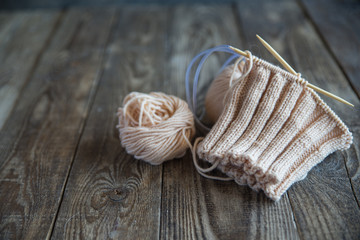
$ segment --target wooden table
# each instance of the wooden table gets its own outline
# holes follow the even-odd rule
[[[20,11],[0,13],[0,203],[0,239],[7,239],[159,239],[360,239],[360,172],[359,167],[360,115],[359,108],[360,84],[360,4],[320,0],[286,1],[249,1],[231,5],[180,5],[162,6],[138,5],[108,8]],[[146,92],[161,91],[185,98],[184,74],[189,61],[200,51],[221,44],[231,44],[277,64],[275,60],[255,38],[256,32],[265,39],[298,71],[310,82],[348,100],[357,106],[352,108],[328,98],[322,97],[350,128],[354,136],[354,143],[349,150],[332,154],[310,172],[306,179],[295,184],[278,202],[274,202],[244,186],[239,186],[233,182],[221,182],[203,178],[196,172],[189,152],[184,158],[171,161],[159,166],[153,166],[136,160],[121,148],[116,127],[117,121],[116,112],[126,94],[132,91]],[[208,70],[203,72],[203,77],[211,79],[224,59],[213,57],[208,63]]]

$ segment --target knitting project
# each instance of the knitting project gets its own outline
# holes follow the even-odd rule
[[[266,195],[274,200],[278,200],[287,189],[295,182],[304,178],[310,169],[321,161],[332,152],[349,148],[352,142],[352,135],[342,121],[323,101],[314,91],[306,86],[306,80],[256,57],[252,57],[252,64],[247,75],[233,84],[227,95],[224,110],[211,130],[199,144],[196,150],[199,157],[211,163],[239,184],[246,184],[256,191],[263,190]]]

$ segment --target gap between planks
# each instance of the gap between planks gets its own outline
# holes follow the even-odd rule
[[[303,0],[296,0],[296,2],[301,10],[305,17],[309,22],[317,35],[325,48],[338,67],[341,71],[347,81],[349,85],[349,86],[358,98],[360,99],[360,93],[357,92],[355,87],[352,83],[348,75],[337,57],[326,40],[326,38],[321,32],[318,26],[315,22],[310,13],[309,13],[307,8],[302,1]],[[345,167],[349,181],[355,200],[356,201],[359,208],[360,210],[360,201],[356,195],[354,185],[351,178],[348,165],[346,160],[348,157],[348,155],[343,153],[344,159],[343,157]]]
[[[309,21],[320,39],[330,55],[337,65],[345,77],[349,85],[353,91],[357,96],[360,100],[360,92],[357,91],[355,86],[352,83],[349,76],[337,57],[331,48],[326,38],[321,32],[318,26],[311,15],[308,11],[307,7],[304,4],[302,0],[296,0],[297,3],[299,7],[302,11],[304,15]]]
[[[85,107],[86,111],[85,110],[84,118],[80,126],[78,138],[76,142],[76,146],[72,157],[70,163],[68,170],[66,174],[65,181],[61,189],[58,205],[57,209],[49,230],[48,234],[46,238],[47,240],[51,239],[55,228],[55,224],[58,218],[58,216],[63,200],[65,192],[68,182],[69,178],[79,147],[82,136],[88,119],[89,113],[91,110],[94,103],[95,98],[104,69],[104,58],[106,54],[106,50],[109,43],[110,37],[113,31],[114,27],[113,21],[115,16],[117,12],[116,10],[110,20],[110,29],[106,38],[106,42],[102,49],[100,61],[100,66],[97,73],[91,88],[88,100],[87,106]],[[65,10],[63,10],[62,15],[65,14]],[[56,26],[60,25],[60,20],[59,22]],[[71,39],[70,43],[73,41]]]
[[[314,220],[312,219],[307,217],[305,218],[298,213],[304,210],[303,206],[305,205],[297,205],[299,200],[300,199],[298,195],[294,195],[294,191],[290,189],[291,192],[289,192],[291,196],[291,198],[289,197],[290,201],[291,199],[291,204],[292,212],[295,213],[295,219],[297,224],[298,231],[301,231],[300,237],[303,238],[307,238],[307,234],[304,230],[303,232],[304,227],[312,221]],[[296,5],[297,8],[298,10],[296,12],[300,11],[301,15],[301,9],[298,9],[299,8],[300,7],[295,4],[290,3],[289,5],[285,5],[282,10],[281,8],[277,14],[281,13],[281,11],[286,10],[293,10]],[[344,176],[342,177],[342,181],[345,187],[345,183],[347,188],[348,185],[346,184],[349,184],[348,180],[349,176],[348,173],[344,168],[343,172]],[[357,200],[352,197],[353,193],[354,194],[353,190],[353,186],[350,184],[348,191],[348,196],[350,200],[351,197],[351,201]],[[284,24],[285,23],[280,21],[282,21],[280,17],[277,21],[277,23],[280,30],[283,29],[287,30],[286,29],[282,24]],[[290,22],[288,27],[292,28],[294,26],[296,27],[297,22],[298,19],[294,17],[292,18],[293,22],[293,23]],[[278,33],[275,28],[275,30],[268,30],[268,35],[270,36],[274,36],[275,38],[274,34]],[[254,9],[256,9],[253,3],[253,12],[250,12],[254,15],[257,11]],[[287,34],[291,35],[292,32],[286,31],[281,32],[284,34],[284,32]],[[309,25],[309,29],[312,29],[313,32],[313,27],[310,23]],[[348,217],[344,216],[343,216],[346,221],[350,220]],[[295,188],[301,190],[301,185],[297,185],[299,186]],[[331,63],[332,60],[330,55],[328,61]],[[354,91],[350,88],[347,88],[347,90],[351,92]],[[339,222],[339,226],[338,229],[341,229],[341,222]],[[334,232],[328,231],[330,232],[324,232],[330,234],[332,233],[337,234]],[[244,6],[239,4],[239,10]],[[331,228],[333,227],[332,225],[330,229],[336,231],[336,228]],[[317,39],[318,37],[316,31],[314,34]],[[343,76],[343,75],[340,70],[339,73],[342,78]],[[306,21],[308,21],[309,20],[305,17],[307,16],[303,16]],[[343,79],[345,80],[345,86],[347,86],[347,80]],[[357,100],[357,96],[353,95],[355,96],[352,98]],[[271,5],[267,5],[267,10],[269,10],[269,6]],[[346,234],[351,232],[348,232],[344,231],[345,235]],[[325,47],[325,52],[328,53],[326,48]],[[342,160],[340,164],[344,164]],[[355,205],[354,203],[354,207],[356,208],[357,204]],[[323,57],[327,55],[325,54],[323,54]],[[337,66],[335,62],[335,67],[337,70],[336,66]],[[264,27],[265,32],[267,32],[267,31]],[[315,221],[317,221],[317,220],[314,216]],[[344,167],[347,167],[346,163]],[[339,208],[339,210],[341,214],[341,210]],[[294,31],[296,31],[296,29],[295,27]],[[336,220],[333,222],[336,223]],[[322,44],[320,40],[320,44]],[[337,108],[338,110],[341,108]],[[309,192],[310,194],[310,190],[309,188]],[[295,186],[291,187],[294,188]],[[283,1],[280,2],[283,3]],[[276,22],[275,19],[274,22]],[[271,24],[271,23],[272,22],[268,23]],[[285,48],[284,53],[286,49]],[[301,206],[300,207],[300,208],[297,207]],[[315,230],[313,229],[312,229],[313,231]],[[307,24],[303,25],[304,26]],[[290,47],[292,46],[287,46]],[[290,7],[291,5],[291,9]],[[299,222],[298,220],[299,218]]]
[[[53,37],[54,34],[58,28],[60,24],[62,16],[63,16],[63,10],[59,11],[58,15],[50,32],[46,38],[43,45],[37,53],[32,65],[29,70],[25,78],[25,80],[22,84],[19,89],[18,95],[15,100],[12,104],[12,108],[9,112],[5,113],[7,114],[4,119],[0,120],[0,130],[1,130],[6,122],[12,114],[12,113],[19,101],[20,97],[22,94],[26,86],[32,77],[34,75],[35,71],[39,65],[40,60],[42,57],[45,51],[49,46]]]

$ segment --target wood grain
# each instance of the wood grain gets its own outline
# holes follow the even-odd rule
[[[104,50],[104,45],[107,39],[113,10],[104,12],[96,10],[87,11],[71,10],[66,12],[51,42],[42,57],[29,82],[25,87],[18,101],[0,133],[0,204],[0,239],[44,239],[49,238],[60,202],[63,189],[82,129],[82,125],[87,113],[89,99],[93,95],[92,90],[95,85]],[[41,21],[48,19],[44,17]]]
[[[346,2],[338,0],[310,0],[302,0],[301,2],[306,12],[309,16],[315,27],[321,35],[324,42],[328,47],[338,63],[350,81],[358,95],[360,98],[360,73],[359,69],[360,63],[360,5],[359,1],[348,1]]]
[[[289,200],[285,196],[280,202],[275,203],[266,198],[262,193],[258,194],[243,186],[239,186],[233,182],[220,182],[203,178],[198,174],[193,166],[190,154],[182,159],[172,161],[164,164],[163,189],[161,213],[161,239],[297,239],[298,235],[294,223]],[[183,98],[185,93],[184,86],[185,70],[191,59],[202,50],[222,44],[230,44],[242,48],[244,42],[237,28],[239,24],[236,20],[232,8],[228,6],[201,6],[178,7],[171,12],[172,18],[169,22],[170,33],[169,38],[169,54],[167,78],[172,80],[166,84],[173,87],[165,89]],[[215,55],[210,59],[202,73],[203,79],[203,85],[208,85],[223,62],[224,56]]]
[[[359,162],[359,158],[353,154],[359,146],[358,138],[359,132],[358,126],[359,112],[336,101],[322,96],[330,106],[349,126],[355,137],[355,141],[351,149],[345,152],[337,152],[329,156],[309,173],[306,179],[295,184],[288,192],[297,225],[301,238],[334,239],[355,239],[359,237],[360,230],[356,222],[360,222],[360,213],[353,190],[357,186],[350,183],[345,163],[347,158],[352,157],[354,162]],[[294,69],[301,73],[310,82],[335,94],[346,98],[358,105],[359,101],[349,85],[345,77],[322,43],[311,24],[305,17],[296,3],[283,0],[274,2],[260,1],[248,1],[238,5],[238,9],[246,34],[251,42],[259,44],[256,39],[255,34],[259,34],[275,48],[289,63]],[[262,48],[258,54],[271,62],[278,63]],[[250,16],[262,16],[261,21],[257,18],[250,18]]]
[[[137,6],[139,7],[124,7],[116,15],[104,65],[103,73],[97,94],[83,134],[65,192],[64,199],[60,209],[53,236],[54,239],[157,239],[159,235],[162,169],[162,165],[158,166],[152,166],[142,161],[136,160],[121,147],[118,136],[116,110],[121,106],[123,98],[132,91],[148,92],[156,90],[162,90],[166,92],[162,87],[164,80],[165,49],[167,13],[165,8]]]
[[[359,111],[322,96],[350,128],[354,135],[354,143],[349,150],[332,154],[310,172],[306,179],[296,184],[276,203],[244,186],[239,186],[233,182],[221,182],[203,178],[195,171],[189,152],[185,157],[167,162],[160,166],[151,166],[128,155],[120,145],[118,138],[116,111],[125,95],[132,91],[146,92],[161,91],[185,98],[184,76],[187,65],[194,56],[201,51],[220,44],[231,44],[277,64],[276,60],[264,49],[255,37],[256,32],[263,37],[298,71],[310,82],[359,105],[359,99],[350,86],[348,80],[356,87],[358,76],[352,64],[357,63],[358,24],[356,8],[344,11],[331,0],[328,14],[321,7],[322,0],[314,2],[303,0],[305,4],[283,0],[270,1],[263,0],[239,2],[236,6],[225,5],[137,6],[126,6],[119,9],[71,9],[63,12],[47,11],[0,13],[0,129],[0,196],[0,239],[187,239],[360,239],[360,203],[359,145],[360,138]],[[198,93],[201,107],[208,85],[227,55],[216,54],[207,61],[202,74]],[[342,49],[346,54],[342,55],[335,50],[340,39],[339,33],[350,43]],[[340,15],[330,20],[335,5]],[[324,41],[331,32],[335,36],[330,40]]]
[[[360,6],[359,2],[341,2],[334,0],[326,1],[326,9],[322,7],[325,2],[320,0],[314,1],[303,1],[304,8],[330,50],[335,57],[337,62],[340,66],[351,83],[359,98],[360,96],[360,73],[359,69],[360,63]],[[360,114],[353,115],[354,110],[348,109],[353,121],[352,128],[354,133],[354,143],[350,150],[345,153],[346,165],[352,183],[353,189],[360,207],[360,158],[359,154],[360,150],[359,145],[360,140],[359,137],[360,130],[358,120]],[[357,114],[360,107],[358,103],[355,108]],[[340,92],[346,98],[348,94]]]
[[[0,13],[0,73],[0,130],[12,110],[16,101],[20,94],[22,88],[32,73],[38,59],[41,55],[44,47],[48,41],[54,27],[60,16],[59,11],[41,11],[27,12],[24,11],[13,13],[6,12]]]

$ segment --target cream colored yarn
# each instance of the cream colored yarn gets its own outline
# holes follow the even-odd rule
[[[225,68],[212,82],[207,92],[205,99],[205,104],[206,114],[208,119],[211,124],[215,124],[215,123],[221,114],[224,109],[225,103],[225,96],[232,84],[234,80],[238,79],[241,77],[245,63],[243,62],[239,62],[240,58],[238,61],[231,65]]]
[[[182,157],[185,153],[195,133],[193,116],[186,102],[177,97],[158,92],[153,92],[148,94],[133,92],[126,96],[123,103],[123,107],[118,109],[119,123],[117,127],[119,130],[121,143],[128,153],[133,155],[137,159],[141,159],[153,165],[157,165],[167,160]]]
[[[278,200],[287,189],[295,182],[304,178],[310,169],[321,161],[332,152],[349,148],[352,142],[352,135],[346,126],[312,89],[306,88],[306,81],[298,76],[289,73],[267,62],[256,57],[252,57],[250,61],[253,65],[248,74],[234,84],[229,91],[224,110],[211,130],[199,144],[196,150],[199,157],[211,163],[239,184],[246,184],[256,191],[263,190],[266,195],[274,200]],[[197,170],[202,173],[202,168]],[[203,175],[207,176],[203,171]]]

